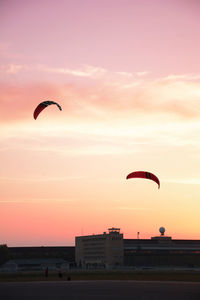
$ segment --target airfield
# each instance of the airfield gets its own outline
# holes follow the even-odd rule
[[[75,300],[120,300],[161,300],[200,300],[200,283],[194,282],[175,282],[163,281],[165,282],[157,281],[120,281],[104,280],[98,281],[55,281],[40,282],[36,281],[32,282],[0,282],[0,299],[5,300],[11,300],[15,299],[24,300],[42,300],[46,299],[51,300],[68,300],[66,299]]]

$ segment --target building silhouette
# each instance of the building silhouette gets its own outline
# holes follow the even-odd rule
[[[108,229],[108,233],[104,232],[103,234],[84,236],[80,236],[75,238],[75,256],[76,264],[81,267],[86,268],[111,268],[115,266],[123,266],[123,234],[120,233],[120,229],[112,227]]]
[[[133,239],[125,239],[119,228],[108,228],[108,232],[104,232],[101,234],[96,234],[84,236],[79,236],[75,238],[75,246],[68,246],[62,247],[58,246],[48,247],[50,246],[34,247],[8,247],[9,253],[9,259],[18,264],[23,262],[23,268],[29,268],[31,263],[35,268],[37,260],[46,259],[46,263],[48,261],[49,267],[56,261],[57,267],[61,261],[58,259],[63,259],[62,263],[67,264],[71,268],[85,268],[83,269],[100,268],[110,269],[115,268],[162,267],[200,268],[200,240],[178,239],[174,239],[170,236],[166,236],[164,227],[160,227],[160,233],[156,236],[152,237],[149,239],[140,239],[140,233],[137,231],[137,238]]]
[[[200,267],[200,240],[185,240],[173,239],[169,236],[165,236],[165,231],[164,227],[160,227],[160,235],[153,237],[150,239],[139,239],[139,231],[137,234],[137,239],[124,239],[119,228],[110,228],[108,233],[104,232],[103,234],[76,237],[75,252],[75,259],[77,265],[83,268],[114,268],[118,266],[133,267],[153,267],[157,266],[164,267],[170,267],[174,266],[185,267]]]

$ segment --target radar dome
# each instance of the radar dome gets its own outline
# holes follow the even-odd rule
[[[164,235],[165,231],[165,228],[164,227],[160,227],[159,232],[162,234],[160,235]]]

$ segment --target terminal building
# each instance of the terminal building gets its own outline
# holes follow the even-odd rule
[[[172,237],[165,235],[165,230],[162,226],[158,235],[150,238],[151,239],[141,239],[139,233],[135,239],[125,239],[119,228],[108,228],[108,231],[101,234],[96,234],[84,236],[79,236],[75,238],[75,246],[58,247],[48,247],[44,246],[40,247],[8,247],[9,257],[13,266],[13,259],[19,268],[24,267],[22,268],[38,267],[38,263],[42,266],[48,263],[49,269],[54,263],[57,266],[64,263],[70,268],[101,268],[110,269],[114,268],[157,267],[163,267],[200,268],[200,240],[173,239]]]
[[[119,228],[109,228],[108,233],[104,232],[103,234],[84,236],[80,236],[75,238],[75,258],[77,266],[84,268],[111,268],[115,266],[123,266],[124,259],[123,256],[124,251],[123,240],[123,234],[121,234]]]
[[[75,244],[75,258],[77,266],[84,268],[114,268],[118,266],[135,267],[139,266],[144,267],[153,267],[157,266],[164,267],[171,267],[175,266],[182,267],[200,267],[200,240],[187,240],[171,239],[173,238],[165,235],[165,230],[162,226],[160,229],[160,235],[153,237],[150,239],[140,239],[138,234],[138,239],[124,239],[122,234],[119,228],[109,228],[108,233],[104,232],[103,234],[76,237]]]

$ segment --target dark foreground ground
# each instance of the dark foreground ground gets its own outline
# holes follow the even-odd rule
[[[113,300],[180,300],[200,300],[200,283],[190,282],[172,282],[164,281],[166,282],[154,281],[122,281],[103,280],[99,281],[64,281],[58,282],[58,281],[36,282],[38,281],[30,282],[4,282],[0,283],[0,299],[4,300],[69,300]]]
[[[67,281],[67,278],[70,277],[72,281],[93,280],[116,280],[120,281],[122,280],[129,281],[127,280],[148,281],[173,281],[196,282],[200,282],[200,270],[145,270],[129,270],[131,271],[123,270],[110,271],[100,270],[80,270],[76,271],[70,270],[62,273],[62,278],[58,277],[58,272],[54,271],[49,271],[48,278],[45,277],[45,271],[29,271],[6,273],[8,272],[0,272],[0,282],[20,282],[24,281],[28,282],[35,281]]]

